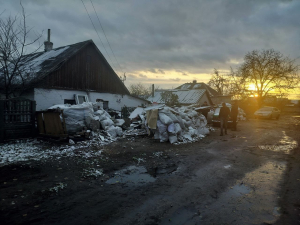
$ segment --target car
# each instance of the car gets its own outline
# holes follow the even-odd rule
[[[219,115],[221,107],[222,106],[219,106],[215,108],[212,120],[213,126],[217,127],[220,126],[220,120]],[[233,122],[230,116],[228,120],[228,125],[226,126],[231,127]],[[229,104],[227,104],[227,106],[231,111],[231,105]]]
[[[254,117],[254,118],[258,118],[271,119],[279,119],[280,115],[280,113],[281,113],[279,109],[275,107],[265,106],[261,108],[256,111],[255,110]]]

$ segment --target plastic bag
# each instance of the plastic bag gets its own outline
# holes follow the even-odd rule
[[[159,114],[159,118],[160,120],[163,124],[168,125],[172,123],[173,122],[170,117],[163,113],[159,113],[161,112],[157,113]]]
[[[178,142],[177,137],[176,135],[170,135],[169,138],[169,142],[172,144]]]
[[[175,127],[174,123],[171,123],[168,127],[168,132],[175,134]]]

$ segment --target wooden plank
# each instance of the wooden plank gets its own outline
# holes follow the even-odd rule
[[[36,103],[35,101],[31,101],[30,103],[30,107],[31,111],[30,120],[32,127],[31,126],[32,133],[35,137],[36,134],[35,121]]]
[[[45,134],[44,122],[43,117],[43,113],[39,112],[38,111],[36,115],[37,121],[37,125],[39,133],[40,134]]]
[[[42,115],[44,115],[45,131],[46,134],[57,135],[64,134],[64,133],[61,120],[60,121],[59,113],[53,112],[46,112]]]

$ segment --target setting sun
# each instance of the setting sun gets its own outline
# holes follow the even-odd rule
[[[248,89],[251,90],[256,90],[256,87],[254,83],[250,83],[248,86]]]

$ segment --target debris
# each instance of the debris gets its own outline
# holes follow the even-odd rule
[[[76,105],[71,105],[67,104],[63,105],[55,105],[49,108],[49,110],[55,109],[59,111],[63,111],[63,114],[66,126],[67,132],[71,135],[77,134],[85,138],[90,138],[89,130],[96,132],[101,128],[104,130],[116,130],[115,126],[121,126],[126,122],[122,119],[117,119],[113,122],[114,118],[112,118],[108,112],[107,112],[97,103],[84,102],[84,103]],[[121,132],[119,132],[123,130],[118,129],[117,136],[122,136]],[[117,137],[115,135],[114,131],[113,137]],[[118,114],[116,111],[114,114]]]
[[[82,175],[85,179],[87,177],[92,177],[96,178],[103,175],[103,169],[97,169],[92,168],[88,169],[85,169]]]
[[[145,129],[151,131],[154,135],[154,139],[159,139],[161,143],[168,141],[173,144],[185,143],[190,142],[196,141],[202,138],[210,132],[208,127],[206,127],[207,123],[206,118],[202,114],[198,114],[193,108],[182,106],[184,107],[171,108],[167,106],[163,105],[158,105],[145,108],[146,116],[147,120]]]
[[[68,184],[61,183],[57,183],[57,186],[50,188],[49,189],[50,192],[54,192],[58,193],[58,191],[64,189],[67,185]]]

